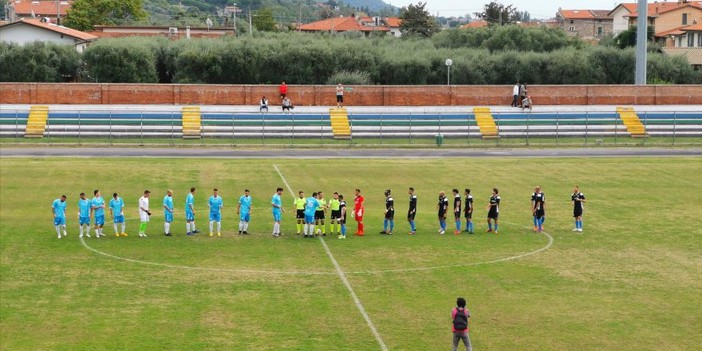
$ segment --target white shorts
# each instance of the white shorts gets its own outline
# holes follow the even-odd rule
[[[143,222],[149,222],[150,215],[149,217],[148,214],[144,213],[140,213],[140,221]]]

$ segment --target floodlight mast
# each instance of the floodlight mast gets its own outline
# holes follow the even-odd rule
[[[648,15],[647,0],[638,0],[637,10],[638,14],[637,25],[636,56],[635,85],[646,85],[647,81],[647,44],[648,38],[647,34],[648,30]]]

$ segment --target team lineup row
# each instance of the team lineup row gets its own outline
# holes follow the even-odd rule
[[[296,213],[297,234],[309,238],[321,235],[327,237],[326,215],[330,211],[329,233],[341,239],[346,239],[347,206],[343,195],[335,191],[331,200],[326,200],[322,191],[313,192],[311,196],[306,198],[303,191],[299,191],[293,202],[293,207]],[[127,237],[124,212],[125,202],[116,192],[107,204],[100,190],[94,190],[92,199],[87,199],[86,194],[81,192],[78,207],[79,237],[90,237],[90,225],[92,217],[96,239],[104,236],[105,210],[108,209],[112,218],[115,236]],[[461,220],[465,219],[464,231],[470,234],[474,234],[473,215],[474,209],[472,191],[466,187],[463,192],[463,199],[458,189],[453,189],[453,209],[455,224],[454,234],[460,234],[462,229]],[[207,202],[209,213],[209,236],[221,236],[221,222],[223,201],[216,187]],[[546,199],[541,187],[537,185],[531,198],[531,207],[535,232],[542,232],[545,219]],[[236,212],[239,217],[238,231],[240,235],[247,235],[253,207],[253,200],[247,188],[239,199]],[[67,237],[66,220],[66,194],[53,201],[52,208],[55,228],[58,238]],[[500,206],[501,199],[497,188],[492,188],[492,194],[486,207],[488,228],[486,232],[498,233]],[[283,188],[277,188],[270,202],[273,219],[273,237],[281,236],[280,226],[285,210],[282,203]],[[145,190],[138,202],[138,210],[140,222],[138,237],[146,237],[146,230],[152,214],[150,207],[151,191]],[[186,197],[185,205],[186,235],[194,235],[200,232],[195,228],[195,212],[194,203],[197,189],[192,187]],[[385,207],[383,229],[380,234],[392,235],[394,228],[395,207],[392,192],[388,188],[385,192]],[[586,198],[575,185],[571,198],[575,223],[574,231],[582,232],[583,227],[582,217]],[[365,199],[361,194],[361,189],[355,189],[354,206],[352,214],[357,224],[356,236],[365,236],[363,220]],[[172,236],[170,228],[175,212],[172,190],[167,190],[162,203],[164,214],[164,236]],[[450,204],[445,192],[441,190],[436,207],[439,224],[439,234],[445,234],[447,227],[447,220]],[[409,202],[407,217],[410,227],[409,235],[416,235],[417,196],[413,187],[408,188]]]

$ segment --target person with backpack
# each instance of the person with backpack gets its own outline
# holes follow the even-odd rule
[[[470,317],[470,311],[466,307],[466,301],[463,297],[458,297],[456,303],[457,307],[453,309],[451,315],[453,323],[452,330],[453,334],[452,343],[452,350],[457,351],[459,343],[462,339],[466,351],[472,351],[472,347],[469,335],[468,320]]]

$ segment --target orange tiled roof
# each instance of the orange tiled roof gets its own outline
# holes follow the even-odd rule
[[[671,35],[681,35],[685,33],[680,29],[683,27],[679,27],[677,28],[676,28],[665,31],[655,33],[655,37],[665,37]]]
[[[702,31],[702,23],[697,23],[699,24],[696,24],[688,26],[681,28],[682,31]]]
[[[385,19],[385,24],[386,22],[387,26],[392,28],[395,27],[400,27],[402,20],[399,18],[394,17],[390,17]]]
[[[65,27],[49,23],[44,23],[37,19],[22,19],[18,21],[4,25],[5,26],[10,26],[22,23],[30,25],[49,30],[55,32],[78,39],[86,41],[97,39],[97,36],[88,33]]]
[[[692,7],[702,9],[702,1],[690,1],[686,3],[670,2],[666,2],[648,3],[648,17],[654,17],[658,14],[665,13],[676,10],[680,8],[687,7]],[[627,17],[634,18],[638,18],[638,11],[637,6],[633,6],[635,10]]]
[[[21,0],[17,3],[16,0],[10,0],[9,5],[14,7],[14,10],[17,15],[21,17],[26,16],[31,16],[33,11],[35,16],[40,17],[52,16],[55,17],[57,13],[57,1],[43,1]],[[59,12],[61,16],[65,16],[73,3],[73,0],[59,0]]]
[[[594,15],[589,11],[591,10],[560,10],[559,12],[561,16],[565,19],[594,19]]]
[[[339,32],[348,31],[389,31],[388,27],[373,27],[363,26],[358,23],[354,17],[337,17],[301,25],[300,28],[301,31],[335,31]]]
[[[462,29],[479,28],[485,27],[488,26],[488,22],[486,21],[474,21],[461,26]]]

